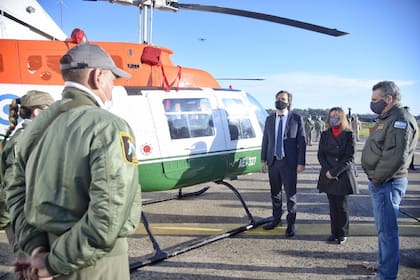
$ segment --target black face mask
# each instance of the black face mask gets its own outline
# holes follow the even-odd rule
[[[370,108],[372,111],[373,112],[377,114],[381,114],[384,109],[388,104],[385,100],[382,99],[376,102],[371,102],[370,104]]]
[[[282,101],[276,101],[275,104],[276,109],[281,110],[283,110],[287,108],[288,105],[289,104]]]

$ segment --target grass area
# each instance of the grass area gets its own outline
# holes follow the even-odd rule
[[[370,128],[374,127],[375,123],[373,122],[362,122],[361,129],[359,133],[360,137],[368,137],[369,135],[369,128]]]
[[[362,126],[360,132],[360,137],[368,137],[369,135],[369,128],[373,128],[375,124],[374,122],[362,122]],[[417,123],[420,128],[420,123],[418,120]],[[418,136],[419,140],[420,140],[420,132]]]

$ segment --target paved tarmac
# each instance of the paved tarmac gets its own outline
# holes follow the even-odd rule
[[[316,186],[319,169],[319,165],[316,157],[317,143],[308,147],[306,171],[298,175],[298,202],[297,235],[289,239],[284,236],[285,225],[270,231],[264,231],[261,226],[186,252],[158,263],[140,268],[131,274],[131,279],[192,279],[196,280],[271,279],[359,279],[370,274],[360,265],[364,261],[375,261],[377,249],[377,239],[369,193],[367,189],[367,179],[360,167],[360,154],[364,143],[360,141],[357,145],[356,164],[358,162],[360,193],[349,197],[350,221],[350,236],[346,244],[340,245],[324,242],[330,233],[329,210],[326,195],[318,193]],[[193,243],[198,243],[204,238],[217,235],[248,223],[248,218],[240,202],[228,188],[212,183],[183,189],[184,192],[190,192],[210,185],[209,190],[199,197],[186,198],[147,205],[143,208],[155,237],[163,250],[171,252],[176,248]],[[409,187],[401,206],[399,221],[401,252],[399,279],[420,279],[420,165],[417,170],[409,172]],[[257,220],[271,216],[271,205],[267,174],[256,173],[238,177],[238,180],[228,181],[238,189],[246,202],[254,219]],[[130,263],[138,262],[153,254],[153,249],[142,224],[135,233],[129,240],[129,249]],[[8,271],[13,258],[4,233],[0,230],[0,279],[13,279]],[[178,191],[143,193],[145,200],[170,197]],[[418,148],[415,158],[420,160],[420,149]]]

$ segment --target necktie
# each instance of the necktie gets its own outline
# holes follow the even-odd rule
[[[279,121],[277,133],[276,148],[276,153],[275,153],[278,158],[281,158],[283,153],[282,152],[283,144],[282,146],[283,138],[283,131],[282,133],[283,120],[282,122],[283,115],[279,115],[280,119]]]

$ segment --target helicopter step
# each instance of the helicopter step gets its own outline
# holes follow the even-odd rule
[[[185,193],[182,192],[182,188],[181,187],[178,191],[178,194],[163,198],[157,199],[153,199],[141,202],[143,206],[153,204],[167,201],[177,199],[181,199],[189,197],[193,197],[198,196],[206,192],[210,187],[208,185],[207,187],[203,187],[203,188],[197,191]]]
[[[194,241],[182,247],[176,247],[175,249],[168,251],[163,251],[153,234],[150,228],[150,226],[145,214],[142,211],[142,222],[149,238],[153,245],[154,255],[141,261],[135,262],[130,264],[130,271],[131,273],[144,266],[151,265],[169,258],[206,245],[214,242],[255,228],[272,220],[272,217],[255,220],[250,211],[245,201],[237,189],[231,184],[223,180],[219,180],[214,183],[222,185],[231,190],[240,201],[247,215],[249,223],[230,230],[226,232],[218,234],[205,238]],[[202,193],[208,190],[208,186],[195,193]]]

